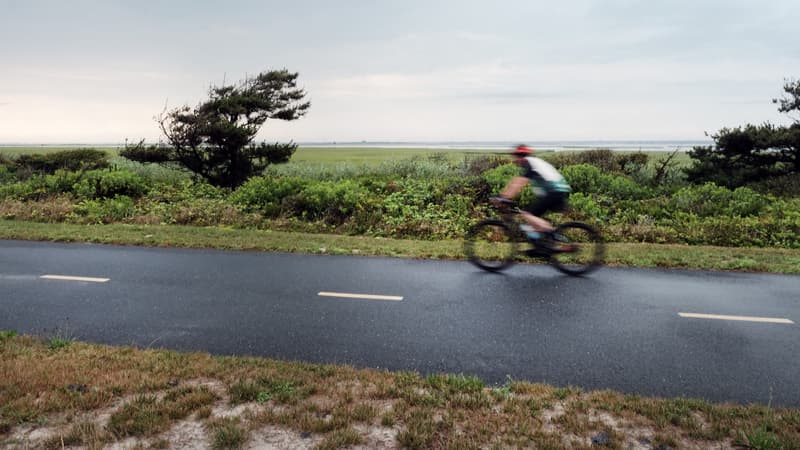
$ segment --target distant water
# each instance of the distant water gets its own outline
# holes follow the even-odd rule
[[[673,140],[627,140],[607,141],[601,140],[593,141],[586,140],[582,141],[528,141],[523,143],[537,150],[565,151],[570,150],[607,149],[625,151],[689,151],[695,146],[713,145],[713,141]],[[519,144],[521,142],[503,141],[373,141],[339,142],[331,141],[327,142],[297,142],[300,147],[335,148],[343,147],[350,148],[399,148],[444,149],[505,150]],[[55,148],[92,147],[123,147],[124,143],[67,143],[55,144],[25,143],[0,143],[0,147],[32,147]]]
[[[622,140],[618,141],[528,141],[523,143],[537,150],[565,151],[571,150],[607,149],[625,151],[689,151],[695,146],[703,146],[712,145],[714,141],[668,140],[649,140],[645,141]],[[351,148],[355,147],[372,148],[409,148],[432,149],[464,149],[487,150],[503,150],[511,148],[521,142],[501,141],[460,141],[402,142],[358,141],[360,142],[299,142],[300,147],[316,147],[331,148],[344,147]]]

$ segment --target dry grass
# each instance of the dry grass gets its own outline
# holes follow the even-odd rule
[[[54,348],[41,339],[4,332],[0,338],[0,448],[58,448],[76,446],[93,449],[113,445],[137,448],[381,448],[592,448],[592,439],[608,448],[729,448],[738,444],[759,448],[800,448],[800,411],[757,405],[716,405],[692,399],[653,399],[607,391],[585,392],[577,388],[513,382],[497,387],[485,386],[481,380],[466,376],[441,374],[424,377],[412,372],[389,372],[251,358],[214,357],[207,354],[109,347],[76,342]]]

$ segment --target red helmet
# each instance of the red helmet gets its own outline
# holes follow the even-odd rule
[[[531,155],[535,152],[524,144],[519,144],[511,153],[512,155],[521,156],[527,156]]]

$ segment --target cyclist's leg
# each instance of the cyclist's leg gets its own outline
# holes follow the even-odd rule
[[[540,232],[551,232],[553,228],[552,224],[544,218],[534,215],[526,211],[521,211],[520,214],[523,218],[535,231]]]
[[[548,233],[553,231],[552,223],[542,217],[545,212],[552,210],[558,210],[564,207],[564,197],[558,193],[550,193],[538,199],[532,204],[520,211],[520,214],[528,224],[532,226],[535,231],[543,233]]]

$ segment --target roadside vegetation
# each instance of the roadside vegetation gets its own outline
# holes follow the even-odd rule
[[[97,158],[99,151],[83,149],[32,156],[24,155],[0,158],[0,219],[75,224],[182,225],[270,230],[432,241],[461,238],[472,224],[491,213],[488,201],[518,169],[502,154],[420,152],[417,156],[366,163],[354,161],[315,162],[314,154],[326,155],[338,149],[300,149],[306,160],[268,167],[263,175],[252,177],[236,189],[215,187],[180,170],[139,164],[116,157]],[[711,183],[690,184],[685,177],[686,156],[638,153],[620,154],[606,149],[575,153],[555,153],[542,155],[558,166],[574,189],[570,202],[573,209],[554,220],[582,220],[600,227],[606,240],[613,243],[645,243],[800,249],[800,178],[794,174],[731,189]],[[73,167],[54,169],[63,158],[72,161]],[[528,201],[533,194],[526,190],[521,201]]]
[[[551,448],[732,448],[785,449],[800,448],[800,411],[767,405],[716,405],[692,398],[660,399],[604,391],[586,392],[571,386],[554,387],[509,379],[504,385],[490,386],[471,376],[383,371],[250,358],[95,345],[62,338],[16,336],[14,332],[0,332],[0,448],[102,448],[116,443],[117,448],[169,448],[175,444],[198,448],[238,448],[261,445],[283,448],[333,449],[359,445],[363,448]]]

